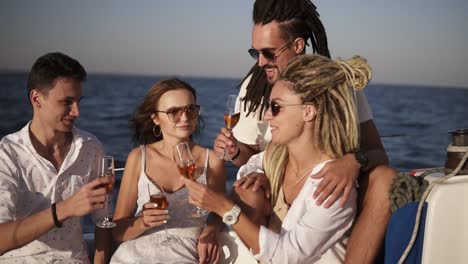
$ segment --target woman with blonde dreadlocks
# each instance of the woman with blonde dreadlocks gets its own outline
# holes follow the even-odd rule
[[[224,222],[232,228],[262,263],[344,263],[347,238],[347,231],[351,228],[356,211],[356,188],[351,189],[350,198],[340,207],[341,198],[334,202],[329,209],[317,205],[312,195],[321,180],[307,177],[320,170],[326,163],[358,149],[358,122],[353,89],[361,89],[366,86],[371,76],[371,71],[365,59],[358,56],[346,61],[337,60],[333,61],[320,55],[302,55],[294,58],[289,62],[272,89],[268,110],[265,115],[272,131],[272,141],[264,152],[252,157],[247,164],[263,167],[272,187],[272,195],[270,200],[265,199],[262,192],[257,194],[267,213],[271,204],[277,204],[280,199],[287,208],[283,216],[280,210],[264,217],[270,219],[277,218],[277,222],[264,219],[263,223],[270,222],[267,227],[250,218],[247,210],[242,209],[231,200],[223,195],[191,181],[185,181],[191,199],[195,205],[211,211],[222,217]]]

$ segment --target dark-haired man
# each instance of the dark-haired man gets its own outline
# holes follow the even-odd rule
[[[21,130],[6,136],[0,141],[0,229],[0,262],[17,263],[89,263],[87,248],[83,238],[80,220],[81,216],[93,212],[95,217],[102,217],[105,198],[104,184],[111,182],[109,178],[97,178],[97,159],[104,154],[103,147],[99,140],[91,134],[74,127],[74,123],[81,113],[79,105],[82,94],[82,83],[86,78],[86,72],[79,62],[62,53],[47,53],[36,60],[28,76],[28,95],[33,108],[33,119]],[[110,245],[110,231],[97,228],[95,240],[96,244],[95,263],[105,263]]]
[[[315,7],[309,0],[257,0],[254,5],[253,17],[254,25],[252,32],[252,48],[249,52],[257,61],[244,80],[239,94],[244,103],[241,112],[241,119],[231,134],[225,128],[219,133],[214,145],[215,152],[226,151],[228,160],[238,166],[244,165],[252,155],[264,150],[271,137],[268,124],[262,117],[268,102],[271,88],[290,58],[306,53],[307,40],[311,41],[313,52],[329,57],[326,34]],[[360,150],[355,153],[350,153],[326,165],[314,178],[323,178],[314,196],[317,197],[317,203],[328,207],[341,197],[341,205],[348,199],[349,193],[359,174],[360,190],[360,205],[362,209],[353,230],[347,250],[346,263],[371,263],[378,254],[390,214],[387,192],[392,179],[396,172],[387,166],[376,166],[388,164],[388,160],[377,130],[373,122],[371,112],[364,93],[356,92],[361,134]],[[234,184],[247,186],[255,181],[253,176],[246,180],[242,179]],[[255,182],[254,188],[261,184],[260,180]]]

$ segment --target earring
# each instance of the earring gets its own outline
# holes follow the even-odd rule
[[[155,124],[152,131],[154,136],[157,137],[155,138],[161,137],[162,132],[160,126]],[[156,128],[160,128],[159,129],[158,133],[156,133]]]

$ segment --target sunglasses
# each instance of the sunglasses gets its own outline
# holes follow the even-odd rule
[[[289,47],[294,43],[294,40],[292,40],[275,52],[270,51],[272,50],[267,49],[263,49],[259,51],[255,49],[252,48],[248,50],[248,52],[253,59],[257,61],[259,60],[259,57],[261,53],[267,61],[275,61],[277,57],[279,57],[283,51],[287,49]]]
[[[286,104],[280,105],[276,102],[273,99],[272,102],[271,100],[267,106],[271,111],[272,116],[275,117],[279,114],[282,107],[291,106],[301,106],[306,104]]]
[[[175,123],[179,122],[181,118],[183,113],[186,113],[186,118],[187,116],[188,121],[193,120],[199,117],[200,113],[201,106],[199,105],[193,104],[189,104],[189,105],[182,107],[172,107],[164,111],[156,110],[155,111],[155,112],[160,113],[165,113],[168,117],[168,118],[171,122]]]

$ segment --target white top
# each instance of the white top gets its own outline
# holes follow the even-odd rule
[[[242,101],[241,112],[241,116],[239,121],[233,129],[233,133],[237,140],[245,144],[252,145],[259,145],[262,152],[265,149],[267,144],[271,141],[271,130],[268,122],[261,119],[258,112],[253,112],[247,117],[248,109],[244,112],[244,101]],[[373,119],[372,113],[366,97],[363,91],[355,91],[354,89],[359,119],[360,123]],[[252,76],[251,74],[242,84],[238,97],[241,99],[245,97],[247,91],[246,90],[248,84]]]
[[[350,196],[343,208],[338,207],[341,199],[337,200],[331,207],[327,209],[322,206],[317,206],[316,202],[313,198],[313,194],[321,179],[313,179],[308,177],[300,192],[292,204],[282,224],[282,229],[279,235],[269,230],[268,228],[261,226],[259,235],[260,251],[255,257],[263,263],[343,263],[346,250],[347,238],[347,231],[351,228],[356,211],[356,205],[357,193],[355,188],[352,189]],[[263,151],[259,154],[252,156],[248,163],[239,169],[238,178],[246,173],[262,168]],[[310,174],[314,174],[321,170],[328,160],[315,166]]]
[[[167,222],[168,233],[176,238],[178,242],[168,247],[160,244],[165,237],[164,225],[159,226],[147,231],[135,239],[122,242],[112,257],[111,263],[183,263],[198,263],[198,252],[197,248],[198,238],[203,228],[206,221],[206,216],[195,218],[191,217],[192,211],[196,208],[188,203],[188,191],[186,186],[174,192],[165,194],[169,204],[167,209],[171,218]],[[149,195],[148,184],[151,190],[158,190],[158,187],[151,182],[146,173],[146,155],[145,146],[141,146],[142,154],[141,172],[138,181],[138,191],[136,216],[140,215],[144,204],[149,202],[150,193]],[[206,179],[208,167],[209,150],[207,148],[206,155],[205,164],[202,175],[197,178],[197,182],[206,183]]]
[[[29,123],[19,131],[4,137],[0,143],[0,223],[16,220],[26,217],[50,207],[52,203],[65,200],[80,189],[82,185],[92,180],[97,174],[97,159],[104,154],[102,143],[94,136],[77,128],[73,128],[73,140],[69,151],[58,173],[53,164],[38,154],[31,143],[29,135]],[[63,222],[63,228],[54,228],[34,241],[20,248],[8,252],[0,256],[0,262],[17,263],[51,263],[57,261],[61,263],[89,263],[86,244],[82,236],[80,217],[72,217]],[[101,209],[99,213],[94,213],[94,219],[99,219],[105,215]]]

